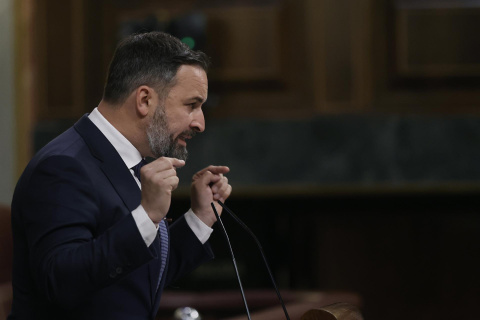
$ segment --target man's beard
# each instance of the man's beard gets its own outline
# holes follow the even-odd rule
[[[146,130],[147,136],[151,151],[155,158],[159,158],[163,156],[175,158],[186,161],[188,154],[186,147],[178,144],[178,138],[186,136],[193,137],[196,132],[192,130],[187,130],[183,132],[176,138],[169,132],[167,123],[165,110],[163,106],[158,106],[150,123]]]

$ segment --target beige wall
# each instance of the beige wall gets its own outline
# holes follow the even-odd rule
[[[14,76],[13,72],[14,66],[14,59],[13,54],[14,46],[13,35],[14,31],[13,24],[13,17],[14,13],[13,6],[13,0],[0,0],[0,49],[0,87],[0,161],[0,203],[10,204],[14,186],[15,167],[14,164],[15,153],[14,144],[14,134],[15,130],[14,121]]]

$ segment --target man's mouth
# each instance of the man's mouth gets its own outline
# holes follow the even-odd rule
[[[184,133],[180,135],[177,139],[178,143],[183,146],[186,146],[187,144],[186,140],[193,138],[193,137],[195,134],[195,132],[193,130],[192,132]]]
[[[192,138],[188,136],[180,136],[179,138],[178,136],[178,140],[177,138],[179,144],[183,146],[186,146],[187,145],[186,140]]]

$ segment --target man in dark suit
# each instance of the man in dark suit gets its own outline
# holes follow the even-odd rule
[[[17,185],[12,203],[12,224],[14,239],[13,307],[10,319],[153,319],[156,315],[163,287],[213,257],[208,241],[215,218],[210,204],[215,200],[227,200],[232,190],[224,174],[230,170],[222,166],[209,166],[194,175],[191,190],[191,210],[168,227],[165,218],[170,206],[172,193],[178,185],[176,170],[185,164],[187,140],[206,128],[201,107],[207,98],[208,85],[206,73],[208,60],[204,53],[193,51],[177,39],[164,33],[153,32],[129,37],[118,46],[110,66],[103,97],[97,108],[38,152],[26,168]],[[156,159],[147,164],[146,156]]]

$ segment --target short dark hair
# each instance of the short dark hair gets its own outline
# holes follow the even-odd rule
[[[128,37],[119,43],[116,49],[109,68],[103,96],[103,100],[110,103],[115,104],[124,102],[129,95],[137,88],[142,85],[147,85],[153,87],[159,95],[164,93],[166,89],[174,85],[175,76],[180,66],[185,65],[196,65],[207,71],[210,62],[208,56],[204,53],[200,51],[193,51],[190,47],[173,36],[169,34],[161,32],[147,32],[149,33],[136,34]]]

